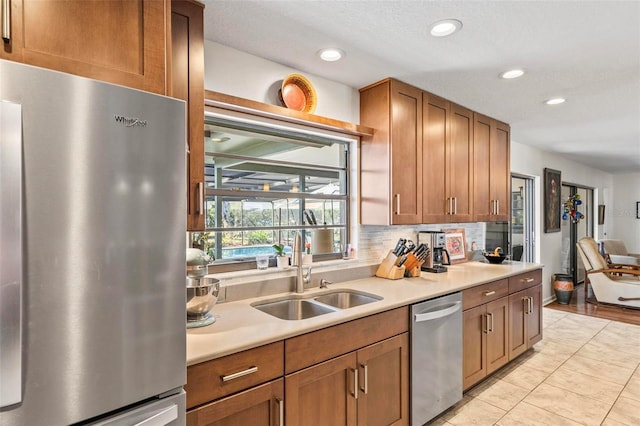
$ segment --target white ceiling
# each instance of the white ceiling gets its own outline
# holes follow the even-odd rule
[[[327,1],[251,1],[205,0],[205,38],[288,66],[357,88],[362,87],[386,77],[393,77],[511,124],[513,141],[565,155],[578,162],[612,173],[640,172],[640,1]],[[463,30],[449,37],[435,39],[428,34],[430,24],[439,19],[462,20]],[[323,47],[339,47],[347,53],[346,58],[336,63],[322,62],[315,53]],[[513,68],[524,68],[525,76],[512,80],[499,79],[499,73]],[[542,102],[557,95],[567,98],[567,103],[548,107]]]

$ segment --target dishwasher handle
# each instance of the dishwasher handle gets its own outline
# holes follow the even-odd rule
[[[425,313],[415,314],[414,322],[420,322],[434,320],[448,316],[460,310],[463,302],[458,301],[442,309],[437,310]]]

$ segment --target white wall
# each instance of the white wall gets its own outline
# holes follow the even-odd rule
[[[281,106],[278,100],[278,90],[281,86],[282,80],[288,75],[295,72],[300,73],[307,77],[316,89],[318,101],[315,114],[352,123],[359,123],[359,93],[357,89],[288,67],[205,39],[205,89],[219,92],[264,103]]]
[[[561,257],[562,241],[562,232],[544,233],[540,218],[543,217],[543,199],[541,195],[544,167],[562,171],[562,181],[594,188],[594,205],[603,204],[607,205],[607,209],[611,209],[611,203],[608,199],[614,185],[614,175],[577,163],[569,159],[512,141],[511,146],[511,171],[515,173],[538,177],[540,182],[537,200],[538,207],[537,220],[537,228],[540,236],[538,242],[540,256],[538,261],[544,265],[543,274],[543,299],[549,300],[553,293],[551,285],[554,273],[562,273],[562,261]],[[613,215],[609,214],[605,216],[605,228],[611,228],[611,224],[614,220]],[[596,235],[600,234],[600,229],[596,229]],[[597,219],[593,222],[597,224]]]
[[[631,174],[614,175],[614,189],[612,199],[612,203],[609,204],[605,213],[605,217],[609,223],[608,231],[606,237],[614,239],[623,239],[627,248],[632,253],[640,253],[640,219],[636,219],[636,203],[640,201],[640,173],[629,173]]]

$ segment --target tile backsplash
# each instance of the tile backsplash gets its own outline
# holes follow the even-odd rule
[[[493,249],[495,244],[491,243],[492,239],[489,230],[487,229],[495,225],[482,222],[475,223],[457,223],[426,225],[394,226],[381,226],[359,225],[359,236],[358,259],[365,262],[380,262],[383,258],[395,245],[399,238],[406,238],[417,242],[417,235],[419,231],[437,231],[452,228],[464,228],[467,246],[466,249],[470,251],[472,243],[476,244],[477,250],[484,250],[486,244],[492,246],[488,249]],[[508,229],[505,223],[504,229]]]

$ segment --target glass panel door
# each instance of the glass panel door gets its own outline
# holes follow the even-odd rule
[[[534,219],[534,182],[533,178],[513,175],[511,181],[511,224],[510,229],[511,253],[512,259],[517,261],[534,262],[535,244]]]

